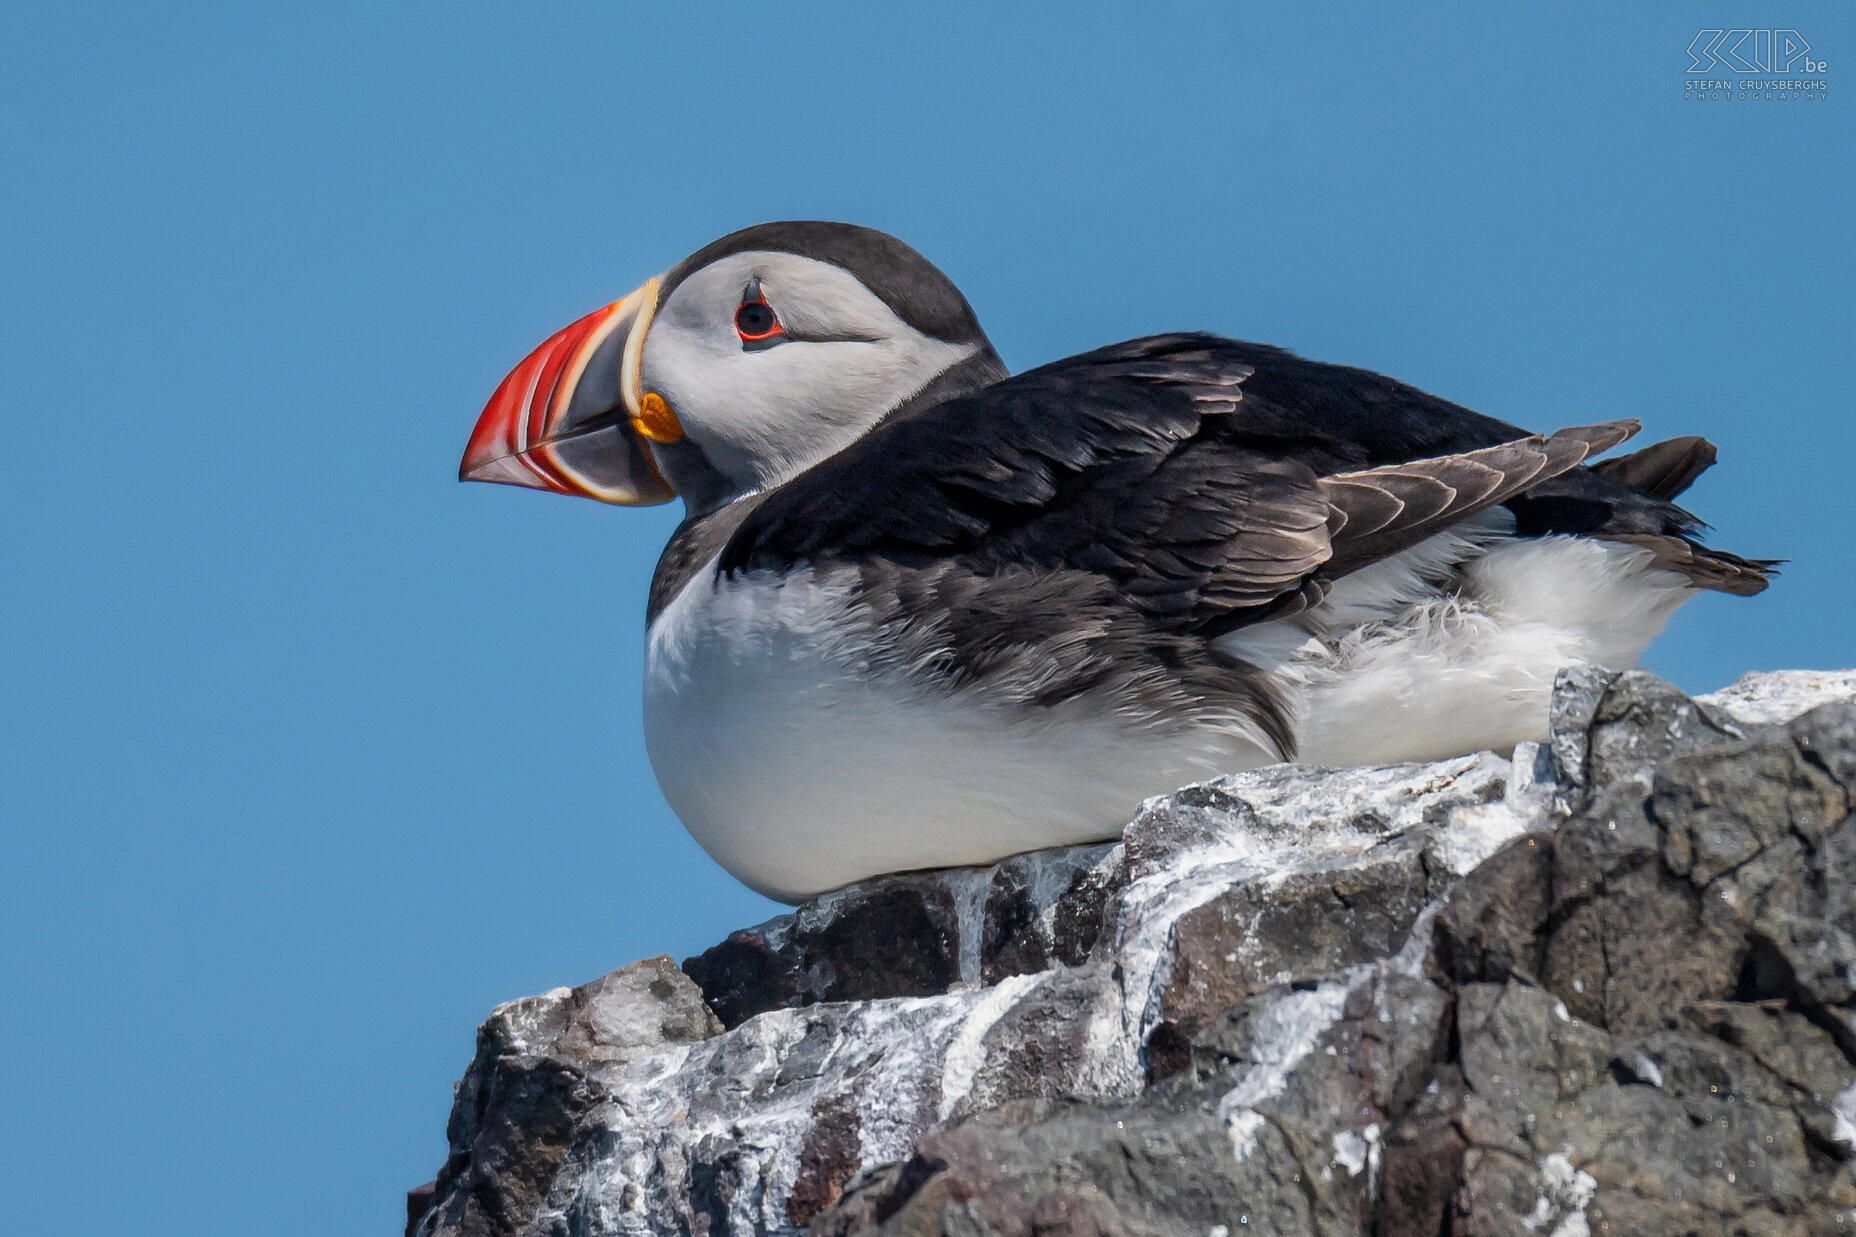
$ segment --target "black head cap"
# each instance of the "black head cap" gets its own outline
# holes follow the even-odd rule
[[[908,245],[883,232],[852,224],[821,221],[783,221],[753,225],[711,242],[670,270],[664,278],[661,298],[666,298],[685,277],[709,263],[736,253],[758,250],[786,252],[839,266],[856,277],[905,323],[929,336],[951,343],[989,344],[969,304],[949,278]]]

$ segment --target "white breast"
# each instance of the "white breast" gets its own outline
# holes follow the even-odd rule
[[[671,805],[699,843],[736,878],[767,895],[794,901],[884,871],[990,862],[1021,851],[1116,837],[1143,798],[1216,773],[1263,764],[1272,757],[1238,734],[1210,728],[1166,735],[1121,726],[1085,698],[1036,715],[997,708],[976,694],[932,691],[872,668],[874,629],[848,589],[800,568],[784,575],[757,571],[718,581],[712,569],[700,570],[650,628],[644,692],[645,736],[654,770]]]

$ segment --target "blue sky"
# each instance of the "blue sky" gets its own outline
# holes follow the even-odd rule
[[[1378,369],[1507,420],[1542,428],[1639,415],[1649,437],[1707,433],[1723,460],[1691,497],[1728,549],[1794,560],[1767,597],[1695,602],[1651,653],[1662,673],[1698,691],[1757,667],[1849,665],[1853,333],[1852,116],[1843,84],[1856,36],[1847,4],[1729,6],[1019,6],[622,6],[10,7],[0,21],[0,330],[10,460],[0,475],[0,992],[0,1057],[10,1064],[0,1163],[12,1231],[302,1235],[398,1231],[403,1193],[439,1167],[451,1085],[490,1006],[664,951],[682,957],[777,909],[734,884],[694,848],[661,801],[641,751],[638,705],[643,588],[675,510],[629,511],[453,480],[471,420],[506,370],[546,334],[736,226],[782,216],[852,219],[902,235],[956,279],[1015,368],[1153,330],[1202,327]],[[1703,25],[1796,27],[1834,67],[1838,99],[1760,103],[1683,101],[1684,50]]]

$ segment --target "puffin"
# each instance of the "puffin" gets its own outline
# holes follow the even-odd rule
[[[725,236],[545,340],[498,385],[470,435],[459,476],[632,506],[682,500],[686,509],[649,582],[642,714],[649,761],[669,805],[705,851],[751,889],[792,904],[884,872],[985,864],[1028,850],[1115,839],[1145,799],[1196,781],[1290,760],[1334,768],[1425,761],[1545,739],[1555,674],[1573,664],[1632,667],[1678,606],[1701,590],[1756,595],[1777,566],[1704,546],[1702,521],[1673,502],[1717,457],[1705,438],[1683,437],[1597,460],[1639,430],[1635,419],[1533,433],[1366,370],[1310,361],[1282,348],[1192,331],[1145,336],[1011,374],[957,286],[914,249],[884,232],[842,222],[761,223]]]

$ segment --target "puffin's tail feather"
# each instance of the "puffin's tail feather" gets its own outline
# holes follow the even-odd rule
[[[1704,546],[1685,536],[1655,536],[1620,534],[1599,534],[1605,539],[1642,547],[1652,552],[1654,567],[1684,575],[1694,587],[1741,596],[1751,596],[1764,591],[1784,560],[1749,559],[1724,551]]]
[[[1681,437],[1658,442],[1628,454],[1589,464],[1593,471],[1664,500],[1670,500],[1687,490],[1700,475],[1716,462],[1718,453],[1714,444],[1701,437]]]
[[[1651,550],[1655,566],[1686,576],[1694,587],[1748,597],[1763,591],[1783,560],[1748,559],[1726,551],[1710,548],[1683,534],[1653,535],[1600,531],[1596,535]],[[1687,490],[1699,476],[1717,461],[1716,446],[1703,437],[1681,437],[1658,442],[1629,454],[1589,464],[1591,471],[1668,502]]]

